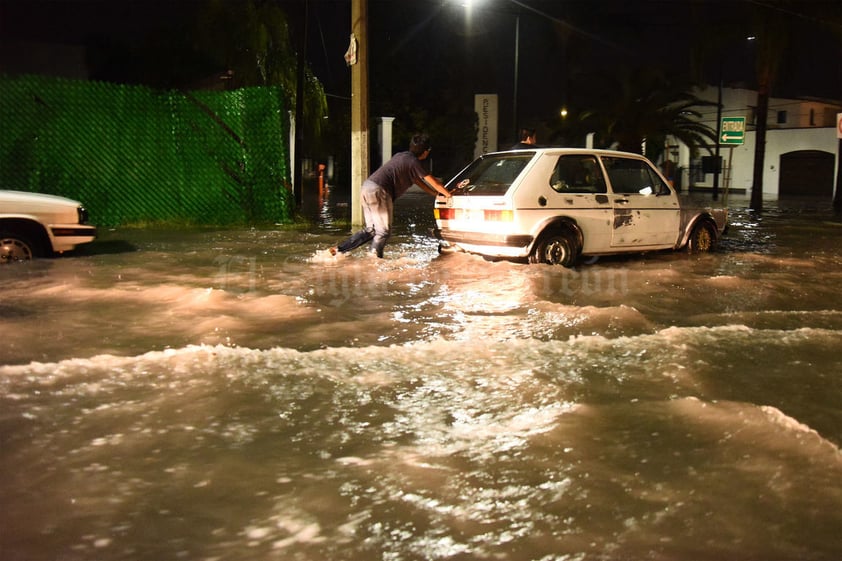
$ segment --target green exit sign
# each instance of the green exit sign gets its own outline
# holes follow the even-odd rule
[[[744,144],[745,138],[745,117],[723,117],[721,123],[719,143],[723,145],[740,145]]]

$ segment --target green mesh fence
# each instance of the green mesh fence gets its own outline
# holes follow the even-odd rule
[[[30,76],[0,79],[0,188],[62,195],[82,201],[89,210],[92,222],[103,227],[142,222],[171,221],[216,225],[287,221],[292,217],[293,197],[289,190],[288,130],[287,111],[278,88],[250,88],[225,92],[198,91],[194,92],[157,91],[150,88]]]

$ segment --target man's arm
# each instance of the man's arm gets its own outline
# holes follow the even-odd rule
[[[420,187],[428,193],[434,195],[442,194],[446,197],[451,197],[450,193],[433,175],[426,175],[422,181],[418,182],[419,187]]]

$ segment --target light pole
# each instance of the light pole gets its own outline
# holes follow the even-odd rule
[[[518,12],[515,16],[514,58],[514,70],[513,93],[513,130],[515,137],[515,142],[520,141],[519,132],[518,97],[519,69],[519,54],[520,32],[520,13]]]
[[[515,137],[515,142],[519,140],[519,121],[518,102],[519,68],[520,23],[520,12],[519,10],[514,13],[515,17],[514,42],[513,96],[512,107],[512,117],[513,121],[512,130]],[[475,6],[478,0],[460,0],[457,2],[464,7],[469,21],[471,18],[471,13]]]

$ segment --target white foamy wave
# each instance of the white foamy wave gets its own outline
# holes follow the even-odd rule
[[[838,447],[828,441],[824,441],[817,431],[805,424],[800,422],[796,419],[787,415],[777,408],[772,406],[764,405],[759,408],[766,416],[770,422],[787,430],[811,435],[825,442],[834,448],[839,451]]]
[[[717,341],[752,340],[768,346],[790,347],[812,342],[821,347],[832,346],[842,338],[838,331],[811,328],[783,331],[753,329],[744,325],[727,325],[712,327],[670,327],[654,332],[615,337],[596,335],[574,334],[562,339],[516,338],[497,345],[482,337],[452,339],[440,337],[425,341],[395,345],[376,345],[361,347],[334,347],[306,352],[282,347],[258,349],[241,346],[199,344],[144,353],[133,357],[121,356],[107,353],[87,358],[76,358],[55,362],[34,362],[17,365],[0,365],[0,375],[17,375],[26,373],[43,374],[50,372],[103,370],[134,365],[138,369],[153,367],[157,364],[166,366],[173,362],[218,359],[275,364],[279,367],[293,356],[295,362],[312,363],[323,367],[330,364],[344,365],[371,362],[376,363],[387,357],[391,367],[381,373],[387,378],[397,372],[410,376],[423,372],[425,365],[439,371],[486,373],[486,369],[522,370],[566,357],[592,361],[614,356],[618,359],[644,355],[648,362],[676,358],[692,347],[715,352]],[[279,313],[288,314],[291,306],[289,297],[273,296],[261,299],[268,303],[275,303],[281,311],[273,310],[271,305],[261,306],[249,311],[250,319],[273,318]],[[210,306],[219,314],[232,302],[224,295],[219,302]],[[359,368],[359,375],[372,380],[380,379],[374,375],[380,369]],[[614,311],[598,310],[610,316],[617,313],[636,315],[636,310],[622,307]],[[558,324],[563,322],[562,311],[559,315]],[[468,356],[472,357],[469,362],[461,359]],[[215,298],[207,294],[199,298]],[[334,372],[328,367],[326,373]]]
[[[723,401],[707,401],[692,397],[671,401],[671,410],[684,418],[684,422],[702,424],[722,441],[738,446],[741,441],[746,449],[751,448],[756,449],[763,448],[770,457],[780,450],[797,450],[799,454],[807,456],[814,454],[818,457],[825,456],[827,451],[839,455],[841,450],[837,445],[820,435],[818,431],[790,416],[773,406],[748,403]],[[842,467],[842,457],[837,457],[839,467]],[[802,440],[806,436],[812,437],[810,441]]]
[[[717,313],[706,313],[689,316],[686,320],[693,325],[705,325],[710,326],[736,324],[741,324],[756,329],[777,329],[786,330],[795,325],[820,329],[842,330],[842,311],[829,309],[823,310],[774,310],[752,311],[729,311]]]

